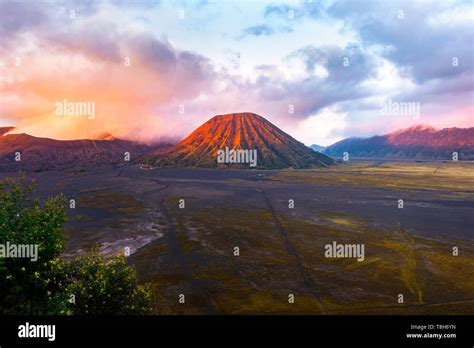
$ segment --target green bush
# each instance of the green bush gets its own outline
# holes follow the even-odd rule
[[[115,314],[130,315],[146,313],[150,311],[151,295],[152,290],[150,284],[140,285],[137,283],[137,279],[135,271],[127,265],[125,256],[117,256],[112,258],[106,263],[101,255],[95,249],[85,256],[77,258],[70,263],[70,275],[73,279],[69,288],[70,293],[75,294],[74,314],[86,315],[97,314]]]
[[[43,202],[33,199],[34,183],[26,184],[24,175],[20,175],[19,179],[6,179],[0,183],[0,244],[38,244],[38,258],[35,262],[27,258],[0,258],[0,314],[9,314],[145,314],[150,311],[151,295],[150,285],[138,285],[135,271],[127,265],[125,257],[115,257],[106,262],[96,249],[69,262],[59,257],[64,248],[63,226],[66,221],[65,197],[61,195],[50,198]],[[76,301],[71,301],[73,294]]]

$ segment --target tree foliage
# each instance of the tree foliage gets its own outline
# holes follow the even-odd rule
[[[70,263],[71,269],[69,273],[73,280],[70,287],[70,293],[74,294],[76,303],[74,313],[83,315],[98,314],[111,314],[130,315],[147,313],[150,309],[151,295],[151,287],[149,284],[141,285],[137,284],[137,279],[135,271],[127,265],[125,256],[117,256],[113,257],[106,263],[95,247],[90,253],[85,256],[77,258]]]
[[[139,285],[135,271],[127,263],[125,257],[115,257],[107,261],[95,250],[73,260],[65,260],[60,257],[65,245],[63,227],[66,222],[65,196],[59,195],[42,201],[32,198],[34,183],[25,184],[25,176],[21,174],[18,179],[7,179],[0,182],[0,245],[23,244],[38,246],[38,258],[35,262],[29,258],[0,257],[0,314],[144,314],[150,311],[151,293],[150,285]]]

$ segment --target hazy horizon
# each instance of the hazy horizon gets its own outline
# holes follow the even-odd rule
[[[125,137],[119,139],[134,141],[141,143],[147,144],[151,144],[168,143],[173,145],[178,143],[183,140],[191,134],[195,130],[181,137],[163,137],[156,139],[146,141],[138,139],[134,139],[133,137]],[[349,136],[343,139],[354,138],[368,138],[372,136],[380,135],[384,135],[397,132],[420,127],[424,128],[426,127],[433,128],[433,130],[438,131],[443,129],[456,128],[463,129],[474,128],[472,127],[450,127],[436,128],[426,124],[419,123],[406,128],[396,129],[387,133],[381,134],[376,134],[365,136]],[[71,138],[63,139],[59,138],[45,137],[43,138],[49,138],[55,140],[67,141],[68,140],[102,140],[101,137],[105,135],[109,135],[116,138],[115,135],[108,132],[104,132],[93,137],[77,138]],[[3,135],[16,134],[24,134],[33,135],[17,131],[17,128],[13,126],[5,126],[0,124],[0,127],[13,127],[10,131],[4,133]],[[321,145],[317,143],[303,143],[310,148],[312,145],[325,146],[329,146],[339,142],[337,141],[327,145]],[[222,116],[220,115],[215,115],[211,117],[210,116],[209,120],[216,116]],[[196,129],[201,126],[200,124]]]

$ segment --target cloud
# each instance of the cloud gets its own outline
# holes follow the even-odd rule
[[[276,28],[274,28],[266,24],[258,24],[260,25],[251,26],[243,29],[241,35],[237,38],[239,39],[246,38],[244,37],[251,36],[269,36],[274,35],[278,33],[289,33],[293,31],[293,29],[287,26],[279,26]]]
[[[18,38],[19,35],[30,30],[46,25],[48,23],[49,17],[44,8],[50,6],[46,4],[43,5],[39,3],[13,2],[3,1],[0,4],[0,49],[6,50],[11,48],[11,47]]]
[[[271,15],[280,16],[288,16],[290,10],[294,9],[288,5],[283,4],[279,5],[270,4],[272,5],[267,5],[264,11],[264,16],[273,16]]]
[[[347,24],[358,32],[362,41],[368,45],[379,45],[382,49],[381,54],[397,65],[417,82],[422,83],[431,79],[452,77],[467,73],[474,74],[474,46],[472,38],[472,32],[474,28],[472,17],[454,15],[441,21],[435,20],[445,13],[453,13],[452,7],[460,9],[454,13],[472,12],[472,4],[458,3],[428,2],[424,7],[418,3],[405,1],[380,3],[370,2],[365,6],[356,6],[355,2],[337,1],[328,9],[328,13],[337,18],[343,19]],[[458,59],[459,65],[454,68],[453,63],[454,56]]]
[[[137,1],[137,0],[133,1],[129,0],[109,0],[110,3],[116,6],[126,8],[134,8],[145,9],[145,10],[153,8],[161,5],[163,1],[159,0],[141,0]],[[96,0],[92,0],[90,1],[97,2]]]
[[[302,48],[294,52],[290,53],[289,58],[298,57],[303,60],[309,73],[312,72],[317,64],[324,66],[329,74],[327,81],[333,84],[344,84],[349,85],[359,83],[373,76],[377,67],[376,61],[368,54],[364,53],[358,45],[353,44],[343,48],[336,46],[321,46],[323,47],[307,46]]]
[[[28,41],[28,51],[23,52],[21,47],[15,46],[2,57],[0,71],[2,76],[1,95],[1,116],[15,123],[17,131],[61,139],[92,137],[106,130],[119,137],[148,141],[182,135],[182,121],[176,118],[180,104],[198,98],[202,94],[211,93],[215,89],[217,76],[212,61],[196,52],[178,49],[163,36],[160,40],[147,31],[125,31],[118,25],[98,17],[92,16],[69,26],[52,30],[54,23],[42,22],[43,27],[24,27],[23,33]],[[92,121],[84,117],[57,117],[54,104],[65,99],[71,101],[95,102],[97,117]],[[12,64],[18,54],[22,57],[22,64],[18,68]],[[16,8],[6,15],[21,16],[21,12]],[[127,57],[129,64],[125,64]]]
[[[314,144],[314,139],[318,139],[318,145],[327,146],[343,139],[342,135],[347,126],[347,113],[339,112],[333,107],[328,107],[320,110],[318,113],[299,121],[291,131],[292,135],[304,143],[308,146]]]
[[[264,10],[264,17],[274,16],[283,19],[288,19],[292,20],[295,19],[299,20],[305,17],[315,18],[320,18],[321,14],[324,9],[322,1],[314,0],[307,0],[292,6],[287,4],[271,4],[266,6]]]
[[[58,31],[45,33],[42,39],[45,44],[60,50],[65,53],[72,52],[79,52],[88,58],[95,61],[106,61],[118,63],[122,58],[120,48],[117,42],[121,39],[118,34],[115,25],[108,23],[102,23],[92,22],[85,27],[77,28],[71,36],[71,31]]]
[[[267,66],[260,69],[262,73],[253,87],[247,86],[247,89],[254,89],[261,99],[269,101],[278,101],[294,105],[297,112],[290,118],[297,119],[306,118],[317,113],[322,109],[341,102],[360,99],[370,95],[371,91],[361,85],[368,78],[375,75],[378,65],[371,55],[365,53],[359,48],[353,45],[342,48],[335,46],[326,46],[322,47],[306,46],[291,53],[285,58],[286,62],[292,64],[295,59],[304,62],[305,73],[301,76],[292,80],[285,74],[281,73],[281,67]],[[344,58],[348,58],[349,66],[344,66]],[[290,71],[294,71],[294,65],[289,65]]]
[[[328,83],[318,83],[318,94],[324,96],[313,106],[321,108],[325,105],[336,105],[343,112],[348,112],[346,135],[370,135],[389,132],[395,128],[403,128],[420,121],[439,127],[447,127],[457,125],[461,127],[474,126],[474,119],[472,115],[474,95],[474,44],[472,37],[474,26],[471,3],[459,1],[441,2],[417,2],[407,1],[377,2],[373,1],[367,2],[363,6],[353,1],[335,1],[319,14],[329,21],[344,21],[343,33],[353,33],[354,38],[361,50],[350,58],[357,63],[349,76],[345,76],[344,71],[338,64],[341,54],[347,54],[337,48],[321,53],[321,47],[304,47],[291,54],[304,60],[307,71],[311,71],[323,62],[333,62],[323,65],[328,72]],[[400,101],[413,101],[421,104],[422,115],[419,121],[411,118],[381,119],[379,102],[389,98]],[[393,68],[392,76],[387,75],[384,71],[387,64]],[[302,16],[312,19],[317,17],[305,14],[302,6],[298,8]],[[274,14],[282,15],[287,8],[279,8],[282,10],[273,9]],[[331,83],[338,86],[340,90],[330,88]],[[304,79],[300,87],[309,84]]]
[[[88,137],[106,131],[118,136],[148,141],[165,137],[181,137],[215,114],[243,111],[255,111],[307,143],[326,143],[344,136],[388,131],[387,127],[409,125],[410,120],[380,120],[380,102],[386,99],[414,101],[422,103],[422,122],[435,125],[466,125],[472,117],[473,83],[472,21],[462,3],[414,4],[403,1],[386,3],[368,2],[363,5],[353,2],[301,2],[294,5],[274,4],[257,8],[249,21],[236,22],[229,34],[222,29],[220,42],[207,34],[228,19],[219,17],[223,8],[245,16],[248,9],[237,9],[237,4],[213,6],[209,4],[181,3],[186,10],[186,23],[161,15],[167,4],[120,1],[86,2],[76,3],[63,1],[42,3],[0,2],[0,47],[8,47],[0,61],[2,103],[1,116],[15,122],[20,130],[36,135],[64,138]],[[96,102],[97,117],[93,122],[80,118],[57,118],[53,112],[55,102],[63,99]],[[308,31],[314,19],[325,34],[323,26],[341,28],[341,41]],[[70,7],[76,10],[77,21],[68,18]],[[21,56],[23,64],[20,68],[13,65],[16,56]],[[288,10],[294,10],[295,22],[288,17]],[[404,19],[398,19],[399,9],[404,10]],[[451,60],[458,57],[459,65],[454,67]],[[181,27],[169,30],[176,21]],[[247,37],[257,37],[259,40],[242,40]],[[194,44],[202,36],[202,46]],[[295,113],[288,112],[291,104]],[[202,28],[193,32],[189,28]]]

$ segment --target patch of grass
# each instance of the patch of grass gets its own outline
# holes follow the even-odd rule
[[[371,163],[352,162],[352,163],[340,165],[322,169],[294,170],[282,170],[268,180],[292,182],[298,182],[321,185],[348,185],[355,186],[388,188],[396,190],[419,190],[442,191],[446,194],[455,195],[464,195],[467,191],[471,197],[474,193],[474,162],[451,162],[429,163],[410,163],[388,162],[378,166],[372,166]]]

